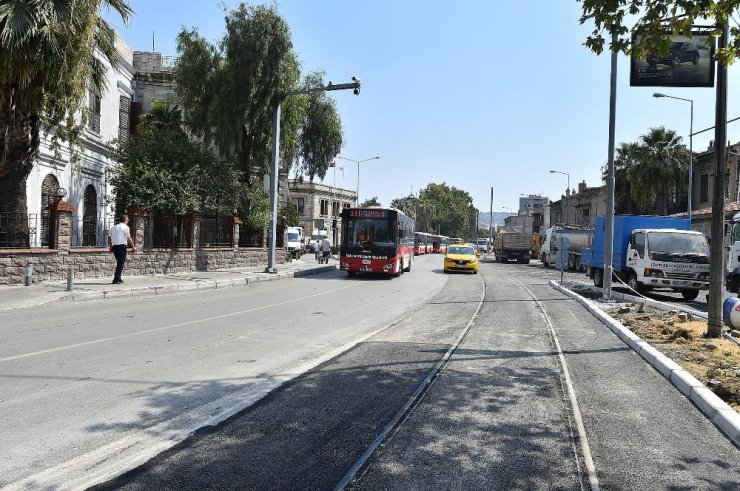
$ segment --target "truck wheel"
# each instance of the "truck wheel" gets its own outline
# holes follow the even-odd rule
[[[643,284],[637,280],[637,276],[634,272],[629,275],[627,282],[629,287],[633,290],[638,293],[642,293],[643,291]]]
[[[700,290],[682,290],[681,293],[684,299],[688,301],[690,301],[694,300],[698,297],[699,291]]]
[[[603,286],[603,270],[600,268],[594,268],[593,282],[595,287],[602,288]]]
[[[568,269],[571,270],[575,269],[575,259],[573,256],[569,255],[568,260]]]

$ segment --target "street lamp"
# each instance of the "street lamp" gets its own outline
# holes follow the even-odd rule
[[[357,164],[357,172],[356,195],[356,206],[359,206],[359,190],[360,168],[360,164],[372,160],[378,159],[381,157],[376,156],[361,160],[357,160],[344,157],[338,155],[337,158],[353,162]]]
[[[561,171],[555,170],[551,170],[548,172],[553,173],[563,174],[567,176],[567,186],[566,199],[568,202],[568,206],[569,204],[569,200],[568,198],[570,193],[569,176],[570,178],[569,173]],[[565,225],[567,225],[567,206],[566,208]]]
[[[690,223],[691,222],[692,206],[692,202],[693,170],[693,100],[674,96],[667,95],[662,93],[654,93],[652,97],[659,98],[668,98],[685,101],[690,103],[690,112],[689,149],[690,154],[689,163],[689,175],[688,190],[687,215]]]
[[[293,90],[279,94],[273,115],[273,124],[272,147],[270,178],[270,209],[268,235],[268,246],[267,250],[268,258],[268,264],[265,272],[272,273],[277,272],[275,265],[276,261],[277,206],[278,198],[278,186],[279,174],[278,167],[280,147],[280,124],[281,104],[288,97],[294,95],[305,94],[329,91],[352,89],[355,95],[359,95],[361,84],[360,78],[352,77],[352,83],[334,84],[330,81],[327,86]]]

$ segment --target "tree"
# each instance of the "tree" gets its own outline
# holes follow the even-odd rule
[[[673,33],[690,36],[693,24],[712,23],[717,19],[728,20],[740,7],[740,0],[709,1],[705,0],[632,0],[609,1],[599,0],[579,0],[582,4],[581,24],[592,21],[595,27],[584,44],[595,53],[601,53],[609,40],[610,49],[641,56],[653,52],[667,53],[670,42],[668,36]],[[725,64],[729,64],[740,55],[740,28],[734,26],[729,29],[731,38],[726,49],[717,51],[717,57]],[[719,36],[719,30],[715,30],[710,34],[713,39]],[[634,20],[631,27],[626,26]]]
[[[116,190],[117,209],[122,210],[131,207],[143,208],[153,212],[168,215],[196,212],[220,215],[231,214],[232,210],[239,207],[242,196],[241,187],[242,176],[232,163],[216,159],[209,148],[190,138],[181,127],[180,112],[177,106],[172,106],[156,101],[151,110],[143,116],[136,135],[117,146],[113,157],[121,164],[114,169],[111,181]]]
[[[648,133],[641,136],[638,142],[622,143],[617,149],[615,160],[615,213],[652,212],[667,214],[672,212],[675,204],[682,203],[682,198],[686,195],[689,153],[685,146],[681,143],[682,138],[673,130],[669,130],[663,127],[651,128]]]
[[[311,182],[317,175],[321,180],[325,177],[329,164],[340,152],[343,141],[341,121],[334,101],[324,91],[308,94],[305,109],[305,115],[300,132],[299,142],[301,163],[297,170],[304,175],[308,175]],[[306,88],[324,86],[323,73],[315,72],[306,77],[304,84]]]
[[[366,200],[360,204],[360,208],[361,207],[382,206],[380,202],[378,200],[377,196],[375,196],[371,198]]]
[[[397,209],[401,211],[408,216],[417,219],[417,215],[416,211],[419,201],[417,197],[412,195],[406,197],[398,198],[392,200],[390,206]]]
[[[640,144],[635,165],[630,166],[627,172],[631,195],[641,211],[646,211],[652,206],[656,204],[656,199],[660,198],[658,210],[660,214],[668,214],[671,200],[678,198],[686,188],[688,177],[688,165],[689,155],[686,147],[681,144],[682,139],[675,131],[660,127],[651,129],[648,133],[640,137]]]
[[[250,187],[259,182],[267,170],[270,156],[273,112],[282,94],[297,87],[299,76],[299,63],[293,49],[289,27],[279,15],[275,6],[251,6],[243,4],[226,14],[226,33],[220,43],[214,45],[202,38],[195,29],[183,29],[177,36],[179,61],[175,70],[175,89],[184,109],[186,124],[196,136],[215,146],[223,159],[237,162],[244,173],[246,186]],[[297,132],[303,118],[303,98],[291,97],[284,102],[281,123],[281,154],[284,169],[292,163],[297,153],[298,145]]]
[[[470,224],[470,212],[469,208],[472,204],[472,199],[467,192],[447,185],[445,183],[439,184],[431,183],[419,193],[419,215],[426,214],[428,218],[429,229],[448,236],[463,237],[468,232]]]
[[[104,90],[105,64],[96,56],[97,52],[114,68],[118,63],[114,46],[114,31],[100,15],[101,8],[113,9],[126,23],[132,11],[125,0],[13,0],[0,3],[0,116],[0,212],[10,212],[25,215],[27,211],[26,198],[26,181],[39,150],[41,128],[52,128],[51,136],[55,146],[61,141],[68,141],[75,147],[79,142],[79,136],[86,123],[87,110],[82,106],[91,85],[98,90]]]

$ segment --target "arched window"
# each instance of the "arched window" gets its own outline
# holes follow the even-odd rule
[[[50,221],[51,209],[60,199],[57,195],[57,191],[60,187],[58,181],[54,175],[48,174],[42,182],[41,191],[41,247],[51,247],[51,236]]]
[[[97,215],[97,194],[93,185],[88,185],[85,190],[83,204],[82,242],[82,246],[96,246]]]

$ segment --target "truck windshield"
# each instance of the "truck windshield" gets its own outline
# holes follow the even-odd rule
[[[289,242],[298,242],[299,240],[299,234],[297,233],[291,232],[287,234],[287,238]]]
[[[709,256],[709,250],[708,245],[704,236],[699,234],[670,233],[668,232],[652,232],[648,234],[648,246],[651,254],[661,253],[676,254],[680,255],[689,254],[695,254],[705,256]]]

